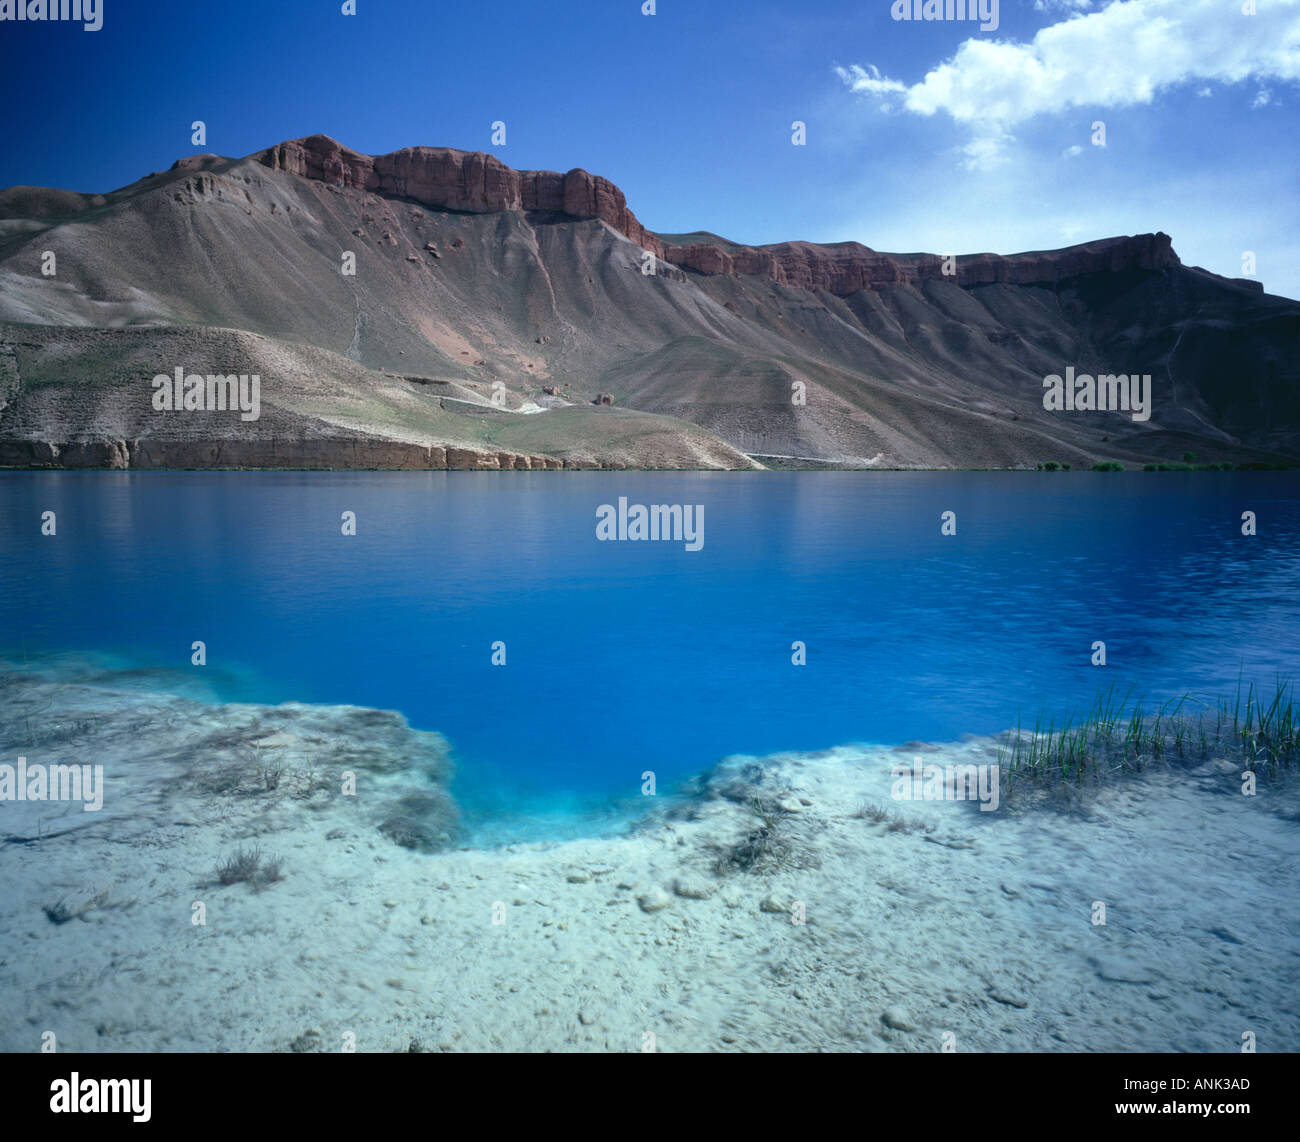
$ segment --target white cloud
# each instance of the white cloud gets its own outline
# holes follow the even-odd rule
[[[1007,162],[1006,150],[1008,145],[1014,141],[1014,137],[999,128],[978,132],[970,142],[959,148],[959,153],[963,156],[961,164],[962,168],[971,171],[990,171]]]
[[[834,72],[856,92],[869,95],[906,94],[909,90],[906,84],[882,77],[877,67],[871,64],[867,69],[854,65],[848,69],[836,66]]]
[[[1252,109],[1260,109],[1269,105],[1272,100],[1271,93],[1268,89],[1261,89],[1256,95],[1252,101],[1251,105]]]
[[[1076,144],[1071,146],[1062,152],[1062,158],[1073,158],[1082,154],[1085,149],[1081,146]]]
[[[1008,128],[1039,115],[1058,113],[1077,107],[1119,108],[1151,102],[1158,93],[1194,81],[1234,84],[1248,80],[1300,81],[1300,0],[1270,0],[1253,16],[1242,15],[1239,5],[1218,0],[1112,0],[1105,7],[1043,27],[1028,43],[974,36],[962,42],[953,57],[932,68],[919,83],[907,85],[881,74],[875,66],[834,69],[852,91],[870,96],[890,95],[907,110],[927,117],[942,112],[976,132],[970,147],[987,163]]]

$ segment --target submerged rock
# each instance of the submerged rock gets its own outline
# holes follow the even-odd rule
[[[654,887],[638,896],[638,904],[642,911],[649,913],[657,912],[667,907],[671,902],[671,898],[662,888]]]
[[[693,899],[705,899],[713,895],[716,887],[700,877],[689,874],[685,874],[676,878],[673,887],[676,894],[681,897]]]
[[[884,1024],[892,1029],[907,1032],[915,1031],[915,1026],[911,1021],[906,1011],[900,1007],[894,1006],[885,1010],[881,1017]]]

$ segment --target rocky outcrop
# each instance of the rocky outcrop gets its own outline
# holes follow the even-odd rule
[[[62,468],[75,469],[90,468],[123,469],[131,467],[127,442],[120,441],[51,443],[43,440],[0,440],[0,467],[33,468]]]
[[[1160,232],[1132,237],[1110,238],[1054,251],[1025,253],[1006,256],[991,254],[964,255],[956,258],[956,283],[962,287],[997,283],[1019,285],[1047,284],[1092,273],[1134,270],[1158,270],[1182,264],[1172,248],[1170,236]],[[906,268],[916,279],[942,278],[942,260],[934,255],[919,255]]]
[[[263,165],[327,183],[407,198],[432,207],[474,213],[529,211],[564,214],[577,219],[598,219],[644,248],[662,257],[663,243],[643,227],[628,208],[622,191],[607,180],[577,168],[564,174],[551,171],[516,171],[489,154],[443,148],[413,147],[374,157],[358,153],[321,134],[276,145],[254,156]]]
[[[944,259],[934,254],[894,255],[878,252],[855,242],[826,246],[804,242],[790,242],[760,247],[722,247],[712,244],[666,247],[663,256],[669,263],[706,275],[728,274],[757,275],[791,286],[843,296],[884,285],[936,279],[952,281],[963,287],[999,283],[1021,285],[1048,284],[1085,274],[1135,269],[1156,270],[1181,264],[1166,233],[1103,240],[1056,251],[1005,256],[993,254],[962,255],[955,258],[955,275],[943,274]]]
[[[321,134],[276,145],[253,157],[266,166],[335,185],[402,197],[436,208],[477,213],[517,211],[559,214],[578,219],[597,219],[671,265],[703,275],[752,275],[812,291],[822,290],[841,297],[887,285],[946,279],[964,287],[997,283],[1023,285],[1051,283],[1089,273],[1135,269],[1154,270],[1181,264],[1164,233],[1107,239],[1055,251],[1010,255],[982,254],[957,256],[955,275],[943,275],[943,258],[932,254],[897,255],[878,252],[854,241],[829,245],[795,241],[757,247],[703,243],[681,246],[666,244],[638,222],[617,185],[579,168],[566,172],[513,170],[491,154],[417,146],[374,157],[358,153]]]
[[[150,438],[111,441],[55,443],[37,440],[0,440],[0,468],[218,469],[227,468],[268,469],[441,469],[526,470],[561,469],[567,464],[558,457],[414,443],[367,437],[298,439],[272,438],[193,441]]]
[[[806,242],[789,242],[762,248],[763,252],[770,252],[780,269],[782,281],[790,285],[812,290],[824,290],[838,296],[846,296],[857,291],[906,280],[903,270],[892,258],[855,242],[824,246]]]

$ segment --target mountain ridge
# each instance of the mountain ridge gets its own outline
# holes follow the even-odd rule
[[[487,466],[500,466],[500,452],[531,457],[527,466],[759,466],[763,458],[800,457],[845,467],[1021,467],[1043,462],[1178,460],[1187,449],[1208,460],[1273,463],[1300,456],[1297,368],[1300,304],[1265,294],[1258,282],[1223,278],[1181,263],[1166,233],[1100,239],[1057,250],[994,255],[885,254],[855,242],[745,246],[706,232],[660,236],[643,227],[614,183],[584,171],[514,171],[490,154],[423,147],[369,157],[318,134],[235,158],[196,154],[106,195],[13,186],[0,192],[0,460],[15,466],[86,454],[204,466],[214,456],[292,459],[295,433],[315,464],[337,433],[435,448],[479,449]],[[258,425],[161,420],[142,397],[148,374],[176,366],[243,372],[264,368],[276,447]],[[1108,412],[1066,418],[1042,409],[1042,379],[1073,365],[1081,372],[1152,373],[1156,412],[1148,425]],[[98,378],[113,377],[114,400],[97,400]],[[384,454],[382,445],[364,445],[341,458]],[[40,273],[44,253],[58,254],[57,274]],[[518,436],[518,449],[493,448],[494,437]],[[339,273],[343,253],[355,258],[355,276]]]

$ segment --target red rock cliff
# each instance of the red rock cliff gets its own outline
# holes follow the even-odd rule
[[[662,257],[663,244],[640,224],[626,205],[624,194],[608,180],[578,169],[567,172],[513,170],[489,154],[444,148],[414,147],[375,157],[354,152],[326,136],[318,135],[279,144],[254,157],[270,168],[337,185],[409,198],[431,207],[479,213],[516,210],[559,212],[576,218],[601,220],[637,244]]]
[[[854,242],[823,245],[805,242],[788,242],[758,247],[713,244],[667,245],[642,226],[627,206],[623,193],[607,180],[577,168],[564,174],[551,171],[515,171],[487,153],[417,146],[374,157],[355,152],[323,134],[279,144],[253,157],[270,168],[333,184],[409,198],[431,207],[478,213],[517,210],[561,213],[578,219],[600,219],[628,239],[671,264],[705,275],[758,275],[791,286],[843,296],[887,284],[943,278],[941,257],[932,254],[886,255]],[[1046,284],[1087,273],[1133,269],[1153,270],[1180,264],[1166,233],[1100,240],[1059,250],[1011,255],[982,254],[957,256],[955,282],[961,286],[992,284]]]
[[[789,285],[845,296],[884,284],[943,278],[941,256],[929,254],[895,255],[881,253],[854,242],[825,246],[804,242],[789,242],[760,247],[722,247],[712,244],[666,247],[662,256],[671,263],[704,274],[758,274]],[[957,256],[955,282],[964,287],[999,282],[1013,284],[1046,284],[1087,273],[1133,269],[1158,269],[1180,264],[1167,234],[1160,233],[1097,241],[1057,251],[1010,255],[982,254]]]

